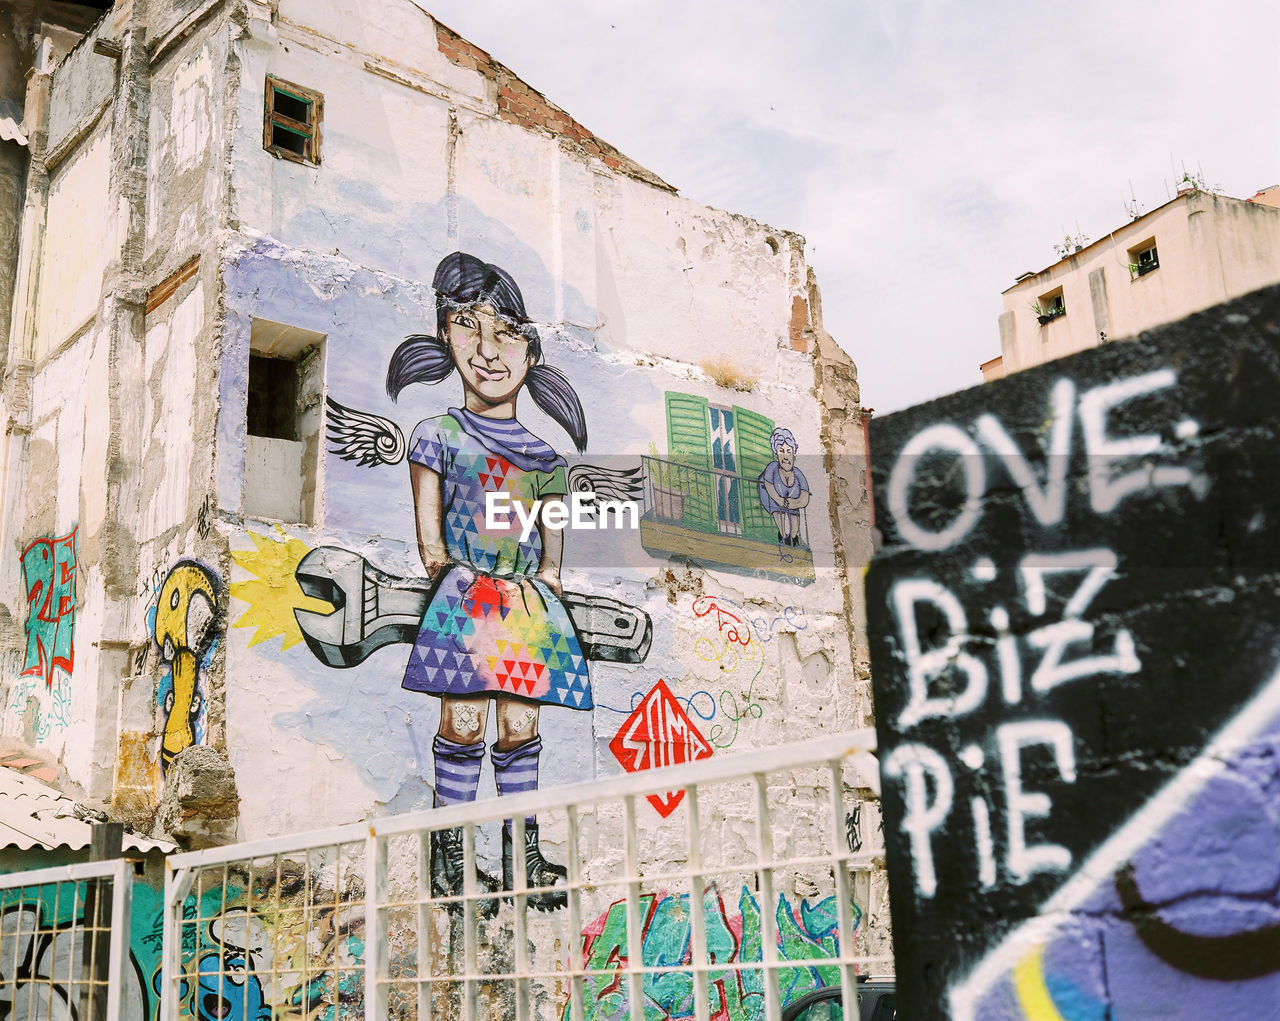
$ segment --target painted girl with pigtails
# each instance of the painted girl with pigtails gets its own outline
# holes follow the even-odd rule
[[[541,744],[537,722],[544,703],[589,711],[593,706],[587,666],[578,634],[560,599],[563,533],[541,524],[522,541],[519,528],[486,528],[486,492],[505,492],[513,504],[567,496],[566,460],[517,421],[517,401],[522,390],[569,434],[579,452],[586,448],[586,424],[581,402],[564,374],[544,363],[539,335],[527,316],[520,290],[509,273],[470,254],[455,252],[439,262],[433,282],[437,312],[437,336],[409,336],[392,355],[385,388],[394,401],[412,383],[436,384],[458,371],[465,391],[462,406],[417,424],[408,449],[419,549],[434,588],[405,670],[403,687],[441,698],[440,726],[433,744],[437,806],[474,801],[485,751],[483,740],[491,702],[496,707],[497,741],[489,750],[499,796],[537,789]],[[456,828],[432,834],[431,873],[433,896],[459,896],[464,882],[462,832]],[[528,887],[564,887],[567,871],[542,857],[536,822],[528,818],[525,834]],[[503,889],[513,889],[512,831],[509,820],[503,827]],[[529,904],[547,910],[566,903],[563,889],[529,896]],[[498,880],[479,871],[480,889],[497,892]],[[496,912],[496,899],[481,901],[484,914]]]

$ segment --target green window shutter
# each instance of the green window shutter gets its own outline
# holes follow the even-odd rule
[[[775,541],[777,529],[774,522],[759,500],[759,486],[755,481],[774,457],[770,441],[775,424],[771,418],[738,406],[734,406],[735,424],[734,434],[739,473],[746,481],[739,486],[744,536],[762,541]]]
[[[775,424],[773,420],[765,416],[734,405],[735,425],[735,443],[740,473],[749,478],[756,478],[774,458],[770,440]]]
[[[669,391],[665,394],[668,437],[668,456],[670,460],[703,468],[710,468],[710,446],[708,416],[709,401],[705,398]]]
[[[707,532],[717,531],[710,463],[710,433],[707,398],[669,391],[665,394],[668,437],[668,459],[676,464],[665,468],[658,482],[679,495],[683,508],[683,522],[685,527]]]

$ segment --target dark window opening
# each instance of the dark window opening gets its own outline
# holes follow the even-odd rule
[[[266,80],[264,99],[264,148],[272,154],[292,161],[313,165],[320,164],[320,144],[323,98],[320,93],[268,76]]]
[[[278,439],[298,440],[297,396],[298,390],[298,365],[294,361],[251,354],[249,360],[249,378],[247,412],[247,432],[252,435]]]
[[[311,107],[311,101],[292,94],[277,86],[274,90],[274,112],[297,121],[304,123],[308,123]]]
[[[286,149],[305,159],[307,148],[307,136],[304,134],[278,124],[273,124],[271,142],[272,146]]]
[[[1055,319],[1065,315],[1066,311],[1063,290],[1060,288],[1049,294],[1043,295],[1031,306],[1038,319],[1039,324],[1043,326]]]
[[[1143,276],[1159,267],[1159,259],[1157,247],[1154,243],[1149,243],[1130,250],[1130,269],[1135,277]]]

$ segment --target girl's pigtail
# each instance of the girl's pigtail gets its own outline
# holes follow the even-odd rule
[[[393,400],[397,399],[400,392],[408,385],[415,382],[436,383],[448,377],[455,367],[448,345],[436,337],[421,335],[408,336],[397,348],[390,359],[386,381],[386,391]]]
[[[587,443],[587,430],[584,411],[577,395],[569,381],[560,371],[546,364],[536,364],[529,369],[525,383],[536,405],[566,430],[579,452],[585,451]]]

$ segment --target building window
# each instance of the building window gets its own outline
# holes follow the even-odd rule
[[[1037,316],[1039,324],[1043,326],[1055,319],[1065,315],[1066,309],[1062,287],[1055,291],[1040,296],[1037,302],[1033,304],[1032,309]]]
[[[252,324],[248,371],[244,485],[244,514],[294,523],[315,523],[316,517],[323,376],[324,335],[296,327],[255,319]]]
[[[298,365],[295,361],[283,358],[274,358],[251,353],[249,361],[249,383],[247,409],[247,434],[275,439],[298,440],[298,427],[296,410],[297,398]]]
[[[1150,239],[1128,250],[1129,268],[1133,279],[1143,276],[1152,271],[1159,268],[1159,259],[1157,247],[1153,239]]]
[[[266,81],[264,103],[264,148],[278,157],[313,166],[319,165],[323,98],[322,94],[268,75]]]

